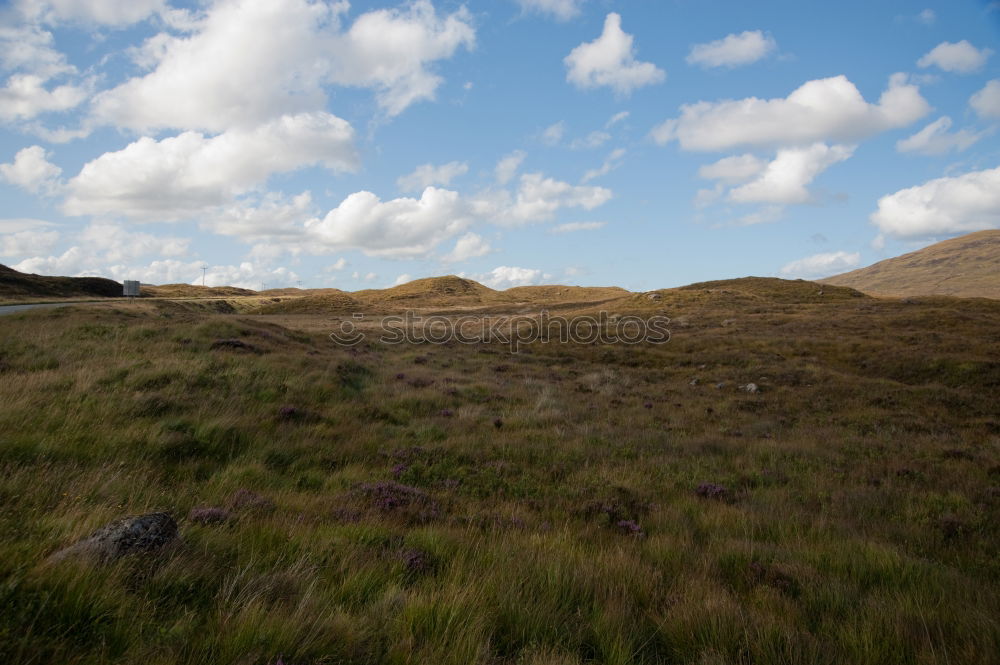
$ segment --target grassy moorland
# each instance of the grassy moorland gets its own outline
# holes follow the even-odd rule
[[[763,280],[712,283],[620,298],[613,312],[670,315],[672,340],[660,345],[534,343],[512,356],[503,344],[335,344],[325,335],[337,322],[319,314],[219,315],[181,302],[37,311],[0,317],[0,657],[7,663],[267,664],[382,663],[565,665],[579,663],[850,663],[993,664],[1000,650],[1000,357],[1000,302],[941,298],[907,302],[870,299],[842,288]],[[180,523],[180,542],[154,555],[131,555],[107,566],[47,557],[119,516],[168,510]],[[218,507],[225,521],[205,524],[196,519],[204,507]]]

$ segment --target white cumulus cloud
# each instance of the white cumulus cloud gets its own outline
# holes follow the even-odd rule
[[[22,12],[33,19],[48,23],[76,22],[120,27],[136,23],[166,9],[165,0],[22,0],[19,4]]]
[[[765,57],[777,48],[776,42],[770,35],[766,35],[760,30],[743,32],[738,34],[730,34],[723,38],[707,43],[694,45],[686,58],[686,62],[704,67],[734,67],[751,64]]]
[[[374,193],[362,191],[351,194],[322,219],[314,219],[306,222],[306,230],[311,239],[332,249],[360,249],[368,255],[393,258],[426,256],[441,242],[465,230],[472,220],[467,207],[456,192],[429,187],[424,190],[420,199],[400,198],[382,202]]]
[[[894,74],[876,105],[866,102],[854,84],[844,76],[808,81],[785,98],[768,99],[750,98],[712,102],[703,101],[682,106],[680,116],[655,127],[651,135],[657,143],[664,144],[675,138],[684,150],[725,150],[745,146],[755,147],[813,143],[819,141],[854,141],[890,129],[906,126],[927,114],[930,108],[916,86],[910,83],[904,74]]]
[[[141,220],[173,220],[188,217],[209,207],[227,204],[236,196],[264,183],[271,174],[290,171],[319,163],[334,171],[353,170],[357,165],[352,128],[346,121],[324,112],[285,116],[251,129],[234,129],[209,138],[198,132],[188,132],[158,141],[149,137],[143,137],[119,151],[106,153],[86,164],[68,184],[69,195],[63,209],[69,215],[119,215]]]
[[[492,248],[487,241],[477,234],[472,232],[469,232],[458,238],[452,251],[444,256],[443,260],[447,262],[462,262],[474,258],[483,256],[491,252]]]
[[[0,180],[13,184],[33,193],[52,193],[57,187],[57,180],[62,171],[60,167],[48,161],[46,151],[40,146],[35,145],[22,149],[16,154],[13,162],[0,164]]]
[[[510,266],[498,266],[485,275],[477,276],[478,281],[492,288],[501,290],[517,286],[537,285],[543,278],[544,274],[542,270]]]
[[[807,278],[813,278],[826,277],[853,269],[858,266],[860,259],[860,253],[850,253],[843,251],[835,251],[836,252],[819,253],[790,262],[781,268],[780,272],[784,277]]]
[[[934,179],[923,184],[898,191],[879,199],[877,211],[871,215],[871,220],[883,234],[901,238],[924,238],[951,235],[989,229],[1000,228],[1000,167],[992,169],[972,172],[957,176]]]
[[[923,69],[934,66],[945,71],[963,74],[968,74],[979,70],[993,52],[990,48],[978,49],[966,40],[963,40],[955,43],[943,42],[919,59],[916,64]]]
[[[568,69],[567,80],[582,89],[601,87],[611,87],[618,95],[627,95],[637,88],[662,82],[665,78],[665,73],[653,64],[636,60],[633,36],[621,30],[621,15],[610,12],[606,17],[602,34],[596,40],[578,45],[563,59]]]
[[[50,89],[45,87],[46,79],[33,74],[17,74],[10,77],[4,87],[0,89],[0,121],[8,122],[31,119],[46,112],[64,111],[76,107],[86,99],[87,93],[83,87],[68,85],[61,85]]]
[[[98,121],[142,131],[164,128],[216,131],[262,123],[281,115],[325,109],[327,85],[353,86],[374,89],[379,107],[392,117],[419,100],[432,99],[442,79],[429,68],[434,62],[451,57],[459,47],[474,47],[475,33],[465,9],[440,17],[429,0],[416,0],[402,9],[384,9],[364,13],[345,31],[340,21],[349,8],[347,1],[329,3],[316,0],[219,0],[183,34],[162,33],[150,38],[137,53],[138,62],[151,70],[95,97],[94,112]]]
[[[517,192],[511,205],[502,211],[500,221],[527,222],[549,220],[559,209],[572,207],[590,210],[599,206],[611,199],[612,193],[610,189],[594,186],[576,186],[545,176],[541,173],[529,173],[521,176]]]
[[[779,150],[776,156],[759,174],[755,179],[730,191],[729,199],[735,202],[746,203],[797,204],[809,202],[812,197],[807,187],[817,176],[833,164],[848,159],[853,153],[855,147],[839,145],[829,146],[821,142],[807,147],[784,148]]]

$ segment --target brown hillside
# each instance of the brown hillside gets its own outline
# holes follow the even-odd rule
[[[481,305],[508,300],[501,293],[472,280],[451,275],[449,276],[420,279],[387,289],[373,289],[354,292],[350,294],[359,301],[376,305],[415,306],[430,307],[460,305]]]
[[[987,230],[973,233],[944,241],[911,253],[879,262],[867,267],[825,279],[824,283],[851,287],[875,295],[896,297],[930,295],[945,295],[963,297],[983,297],[1000,299],[1000,230]]]
[[[141,291],[142,297],[175,298],[213,298],[258,295],[256,291],[237,287],[226,286],[210,287],[183,283],[179,284],[153,285],[141,285]]]
[[[24,300],[42,298],[98,298],[122,296],[122,285],[112,280],[99,277],[71,277],[49,276],[22,273],[6,266],[0,264],[0,300]]]

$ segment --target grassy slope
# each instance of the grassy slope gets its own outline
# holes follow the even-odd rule
[[[112,280],[95,277],[56,277],[22,273],[0,264],[0,300],[13,302],[25,300],[122,297],[122,285]]]
[[[0,655],[16,663],[276,663],[481,663],[990,663],[1000,651],[1000,533],[1000,423],[994,401],[1000,382],[1000,302],[938,299],[912,305],[850,296],[816,302],[742,283],[726,288],[673,290],[655,303],[639,295],[631,307],[662,306],[674,319],[672,340],[663,346],[537,345],[513,357],[501,345],[332,345],[328,338],[280,328],[266,317],[218,316],[169,307],[110,312],[61,309],[0,318],[0,531]],[[273,499],[273,511],[240,511],[229,525],[201,526],[181,520],[182,545],[152,560],[134,559],[100,570],[38,565],[47,554],[120,515],[165,508],[180,519],[195,505],[222,505],[241,487]],[[418,489],[410,505],[381,510],[362,485],[387,480]],[[211,351],[219,338],[242,338],[257,352]],[[726,500],[702,499],[694,491],[704,481],[728,487]],[[757,396],[736,389],[750,380],[762,386]],[[643,536],[630,535],[618,521],[635,521]],[[298,417],[281,418],[283,405],[295,406]]]
[[[973,233],[941,242],[909,254],[885,260],[870,266],[826,279],[826,283],[852,287],[871,294],[887,296],[911,296],[944,295],[1000,299],[1000,229]]]

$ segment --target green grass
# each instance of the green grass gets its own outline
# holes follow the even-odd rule
[[[872,663],[993,663],[1000,650],[1000,416],[996,411],[1000,302],[945,300],[916,305],[852,298],[821,302],[729,297],[725,293],[656,304],[675,319],[672,341],[662,346],[531,345],[517,356],[498,345],[336,347],[326,336],[289,329],[273,318],[214,314],[180,308],[56,309],[4,316],[0,329],[0,657],[11,663],[337,663],[566,665],[584,663]],[[167,551],[93,568],[78,562],[46,563],[47,556],[118,516],[167,510],[180,521],[181,543]],[[228,506],[237,490],[254,491],[264,502],[234,510],[228,523],[202,526],[184,518],[196,506]],[[719,500],[697,496],[704,481],[726,486]],[[217,339],[240,339],[251,350],[211,349]],[[400,493],[401,502],[387,506],[373,486]],[[751,380],[762,387],[755,396],[736,389]],[[641,536],[617,525],[634,520]]]

